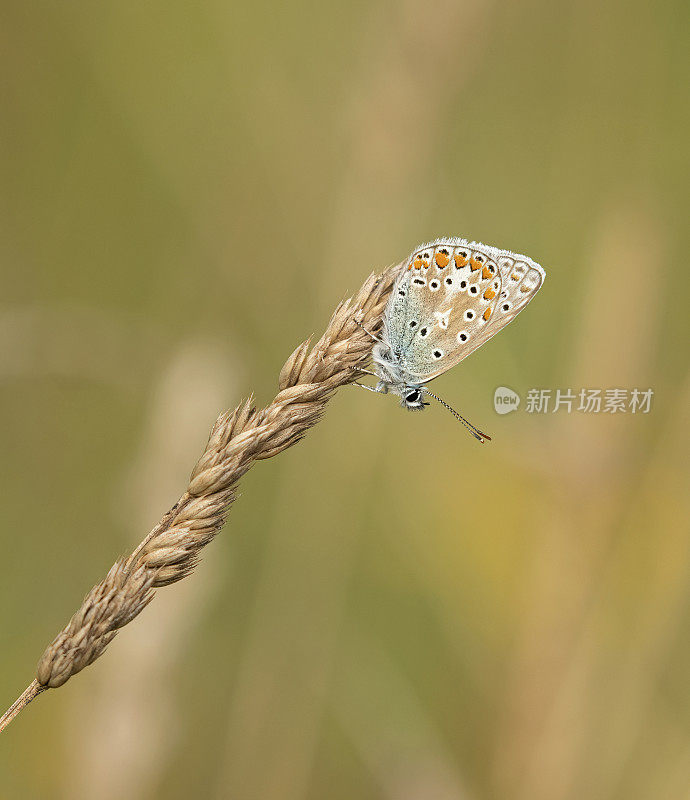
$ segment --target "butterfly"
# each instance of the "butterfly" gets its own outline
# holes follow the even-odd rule
[[[428,394],[449,409],[480,442],[490,438],[468,422],[446,403],[426,388],[426,384],[464,359],[507,325],[532,299],[543,283],[546,274],[541,266],[526,256],[460,238],[442,238],[419,247],[403,262],[384,313],[381,338],[376,340],[372,352],[374,374],[379,380],[376,387],[364,387],[380,393],[392,392],[400,397],[402,406],[410,410],[421,410],[428,405],[423,399]]]

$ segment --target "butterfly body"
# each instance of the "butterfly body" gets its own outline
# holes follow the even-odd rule
[[[384,393],[391,392],[399,396],[404,407],[413,410],[423,409],[424,385],[461,361],[504,327],[523,309],[542,285],[545,273],[541,266],[526,256],[459,238],[442,238],[417,248],[403,264],[384,313],[382,337],[373,347],[372,357],[376,374],[379,379],[377,390]]]

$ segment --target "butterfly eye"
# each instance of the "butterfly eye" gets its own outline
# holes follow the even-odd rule
[[[416,389],[409,392],[405,395],[405,401],[408,403],[414,404],[419,402],[421,398],[421,392]]]

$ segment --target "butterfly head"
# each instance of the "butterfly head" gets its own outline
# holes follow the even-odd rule
[[[416,411],[418,410],[422,410],[430,404],[424,401],[424,396],[423,391],[420,387],[412,385],[402,386],[400,390],[401,405],[408,410]]]

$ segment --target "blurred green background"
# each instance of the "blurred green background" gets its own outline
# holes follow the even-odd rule
[[[690,796],[690,541],[688,487],[688,328],[689,6],[684,2],[503,0],[250,3],[13,3],[1,4],[0,481],[0,696],[7,707],[31,679],[40,653],[119,554],[130,550],[178,497],[217,414],[254,390],[261,404],[272,398],[282,361],[304,337],[322,330],[336,302],[357,289],[369,272],[403,259],[416,244],[443,235],[464,235],[532,255],[549,274],[540,295],[510,328],[433,385],[437,391],[495,439],[481,448],[438,406],[423,415],[404,414],[392,399],[344,388],[304,443],[250,471],[225,528],[192,578],[160,594],[94,666],[31,705],[0,741],[0,795],[4,798],[162,798],[460,800],[676,800]],[[524,394],[530,387],[653,387],[656,397],[648,415],[494,413],[491,397],[500,384]]]

